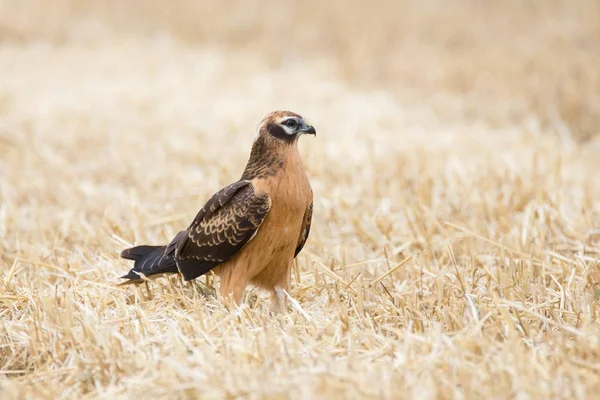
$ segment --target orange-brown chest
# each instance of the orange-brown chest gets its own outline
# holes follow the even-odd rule
[[[268,228],[268,230],[276,232],[280,235],[291,238],[289,240],[297,240],[301,231],[306,210],[312,200],[312,190],[307,176],[300,160],[295,157],[290,157],[284,164],[282,168],[278,170],[275,176],[257,179],[255,183],[258,190],[265,191],[270,196],[272,204],[268,215],[261,229]]]

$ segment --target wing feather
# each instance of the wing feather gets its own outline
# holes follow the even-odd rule
[[[294,256],[295,258],[303,248],[308,238],[310,231],[313,209],[313,203],[312,200],[310,204],[307,209],[305,213],[303,227]]]
[[[269,211],[271,206],[271,200],[267,194],[257,194],[251,181],[244,180],[235,183],[224,188],[211,197],[199,212],[187,231],[187,235],[178,244],[176,250],[176,257],[177,267],[186,280],[194,279],[230,259],[238,252],[254,237]]]

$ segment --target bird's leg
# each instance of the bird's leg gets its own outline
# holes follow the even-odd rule
[[[219,290],[220,295],[222,299],[226,301],[230,299],[238,306],[241,305],[243,296],[245,291],[246,281],[241,280],[239,275],[235,276],[229,273],[221,275],[221,280]]]
[[[274,313],[285,312],[287,305],[287,292],[289,295],[290,279],[291,281],[290,272],[290,268],[288,267],[277,283],[273,287],[271,296],[271,300],[270,311]]]
[[[270,312],[275,313],[280,313],[285,311],[287,304],[287,298],[286,294],[287,290],[279,286],[274,286],[271,296]]]

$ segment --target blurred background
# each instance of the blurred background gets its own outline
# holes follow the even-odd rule
[[[483,121],[493,128],[521,124],[534,116],[543,129],[571,135],[579,141],[590,140],[600,127],[600,2],[593,0],[506,0],[502,1],[440,0],[408,1],[382,0],[372,2],[332,0],[280,1],[266,0],[209,2],[177,0],[171,1],[12,0],[0,0],[0,35],[3,68],[11,62],[9,49],[19,46],[66,46],[75,43],[102,51],[102,43],[168,42],[175,46],[217,50],[224,64],[236,64],[250,74],[256,73],[256,67],[283,70],[311,68],[335,77],[354,88],[383,91],[408,104],[418,104],[429,108],[440,120]],[[172,61],[183,70],[193,68],[186,59]],[[30,60],[39,68],[45,68],[42,54]],[[135,51],[124,49],[123,63],[129,57]],[[0,90],[0,117],[2,112],[2,94]],[[7,85],[5,75],[0,81]]]
[[[182,1],[0,0],[0,196],[2,200],[0,234],[7,235],[6,249],[16,246],[15,232],[29,232],[26,241],[54,247],[56,231],[65,240],[101,245],[112,233],[131,242],[169,240],[214,190],[240,177],[259,120],[272,109],[288,109],[304,115],[319,133],[317,140],[302,140],[300,146],[319,204],[315,216],[331,223],[315,227],[314,236],[340,237],[334,248],[318,239],[324,254],[342,256],[352,235],[341,206],[354,218],[363,218],[360,213],[426,203],[442,215],[493,227],[497,218],[490,214],[481,219],[468,208],[483,185],[496,192],[492,176],[539,180],[550,172],[589,184],[600,142],[600,2],[593,0],[472,1],[468,0],[381,1]],[[568,196],[581,196],[558,180],[548,183],[547,194],[571,190]],[[514,205],[517,212],[540,190],[522,190]],[[506,197],[520,183],[512,182],[497,195]],[[395,217],[397,232],[405,233],[404,218]],[[23,251],[44,252],[39,245]],[[123,243],[117,243],[112,250],[116,254]]]

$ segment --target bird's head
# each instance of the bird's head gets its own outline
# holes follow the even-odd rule
[[[275,111],[270,113],[262,120],[257,129],[256,133],[255,140],[262,139],[269,143],[294,144],[300,135],[305,134],[309,134],[316,135],[316,131],[314,127],[310,125],[298,114],[288,111]]]
[[[270,113],[262,120],[257,129],[249,160],[241,179],[253,179],[257,177],[272,176],[287,165],[287,158],[292,157],[296,154],[299,158],[297,143],[298,137],[304,134],[309,134],[316,135],[316,129],[307,123],[300,115],[287,111],[275,111]]]

